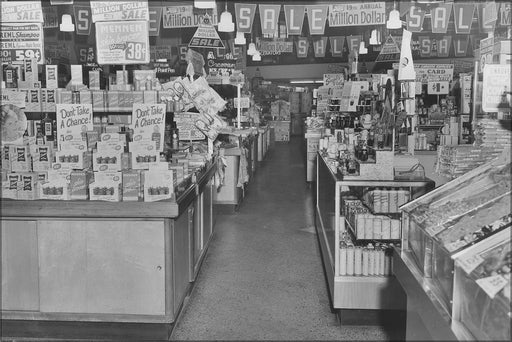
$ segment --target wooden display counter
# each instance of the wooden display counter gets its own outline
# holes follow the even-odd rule
[[[213,220],[212,193],[216,163],[211,163],[192,185],[174,201],[144,202],[57,201],[41,200],[31,201],[1,200],[2,218],[1,222],[2,262],[2,320],[48,321],[103,322],[174,323],[200,267],[213,232]]]

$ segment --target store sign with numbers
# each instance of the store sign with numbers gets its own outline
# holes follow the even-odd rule
[[[149,47],[148,21],[114,21],[112,22],[96,22],[96,29],[97,59],[98,64],[110,64],[117,65],[132,64],[149,63],[150,58]]]
[[[9,2],[3,1],[0,3],[2,23],[0,29],[0,45],[1,61],[4,62],[18,61],[26,59],[36,59],[39,64],[44,63],[43,14],[40,1],[11,1]]]

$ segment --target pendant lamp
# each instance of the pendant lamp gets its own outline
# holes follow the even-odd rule
[[[235,45],[245,45],[246,43],[246,39],[244,33],[242,32],[237,31],[236,36],[234,41]]]
[[[371,32],[371,34],[369,42],[370,45],[380,45],[381,43],[381,34],[379,30],[375,29],[374,28]]]
[[[261,61],[261,55],[259,51],[255,51],[257,52],[254,54],[253,53],[252,60],[253,61]]]
[[[234,29],[234,25],[232,17],[232,14],[228,11],[227,6],[227,0],[225,3],[225,10],[221,15],[220,21],[218,25],[218,31],[221,32],[232,32],[236,29]]]
[[[364,40],[360,42],[359,51],[359,55],[367,54],[368,53],[368,49],[365,46],[365,44]]]
[[[389,18],[386,24],[386,28],[389,29],[400,29],[402,26],[402,22],[400,19],[400,13],[396,8],[396,2],[395,2],[392,10],[389,15]]]
[[[215,1],[213,0],[194,0],[194,6],[195,8],[206,9],[212,9],[216,7]]]
[[[63,14],[62,17],[61,23],[59,29],[63,32],[72,32],[75,30],[75,26],[72,21],[72,18],[70,14]]]
[[[256,47],[255,43],[251,41],[249,44],[247,52],[247,54],[252,56],[253,55],[258,52],[256,48]]]

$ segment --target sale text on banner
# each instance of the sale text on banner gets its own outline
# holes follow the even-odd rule
[[[500,108],[510,111],[510,105],[509,101],[511,88],[511,65],[486,64],[483,69],[483,84],[482,105],[482,109],[486,112],[498,112]]]
[[[43,28],[55,28],[59,27],[59,19],[57,11],[57,7],[51,7],[47,6],[42,8],[43,12],[43,19],[44,17],[43,24]]]
[[[37,59],[38,64],[43,64],[44,60],[43,28],[41,23],[37,23],[23,24],[2,24],[0,28],[0,42],[1,58],[2,62],[18,61],[26,59]]]
[[[452,64],[414,64],[414,69],[416,73],[416,82],[420,82],[426,84],[429,82],[452,81],[453,77],[454,65]]]
[[[96,23],[96,36],[98,64],[132,64],[149,63],[149,46],[148,21],[134,21],[128,22],[118,21],[116,22],[100,22]]]
[[[103,1],[91,0],[90,2],[93,22],[107,21],[144,20],[149,21],[149,9],[147,0],[131,1]]]
[[[211,24],[205,24],[200,25],[197,29],[194,35],[190,41],[188,45],[189,47],[200,48],[223,48],[225,47],[216,30]]]
[[[195,122],[199,120],[201,114],[197,113],[187,112],[181,113],[174,113],[174,120],[179,133],[179,140],[203,140],[206,138],[205,134],[200,131],[195,125]]]
[[[294,44],[293,41],[282,38],[266,39],[256,38],[257,50],[263,55],[279,55],[282,53],[293,53],[293,48]]]
[[[91,104],[56,104],[57,129],[57,133],[59,145],[60,147],[64,143],[71,143],[75,142],[80,143],[82,142],[82,135],[88,131],[93,129],[93,112]]]
[[[43,15],[42,10],[41,1],[0,1],[1,15],[1,21],[4,23],[18,23],[23,22],[38,23],[43,22]]]
[[[165,126],[166,104],[165,103],[159,104],[148,104],[134,103],[132,113],[132,122],[131,127],[133,130],[133,141],[156,141],[157,149],[159,151],[163,151],[163,147]]]
[[[328,18],[330,27],[354,26],[367,25],[378,25],[385,24],[387,19],[386,17],[385,2],[367,2],[365,3],[346,3],[329,5],[329,13]]]
[[[163,19],[162,23],[164,28],[173,28],[196,27],[203,23],[204,19],[204,12],[194,8],[192,5],[180,5],[178,6],[169,6],[163,7]],[[212,10],[213,14],[210,15],[210,24],[214,25],[218,25],[218,16],[216,8]]]

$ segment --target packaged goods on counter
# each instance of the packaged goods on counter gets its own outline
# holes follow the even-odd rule
[[[341,240],[339,250],[339,276],[392,276],[392,262],[393,244],[378,244],[376,245],[370,244],[355,246]]]

